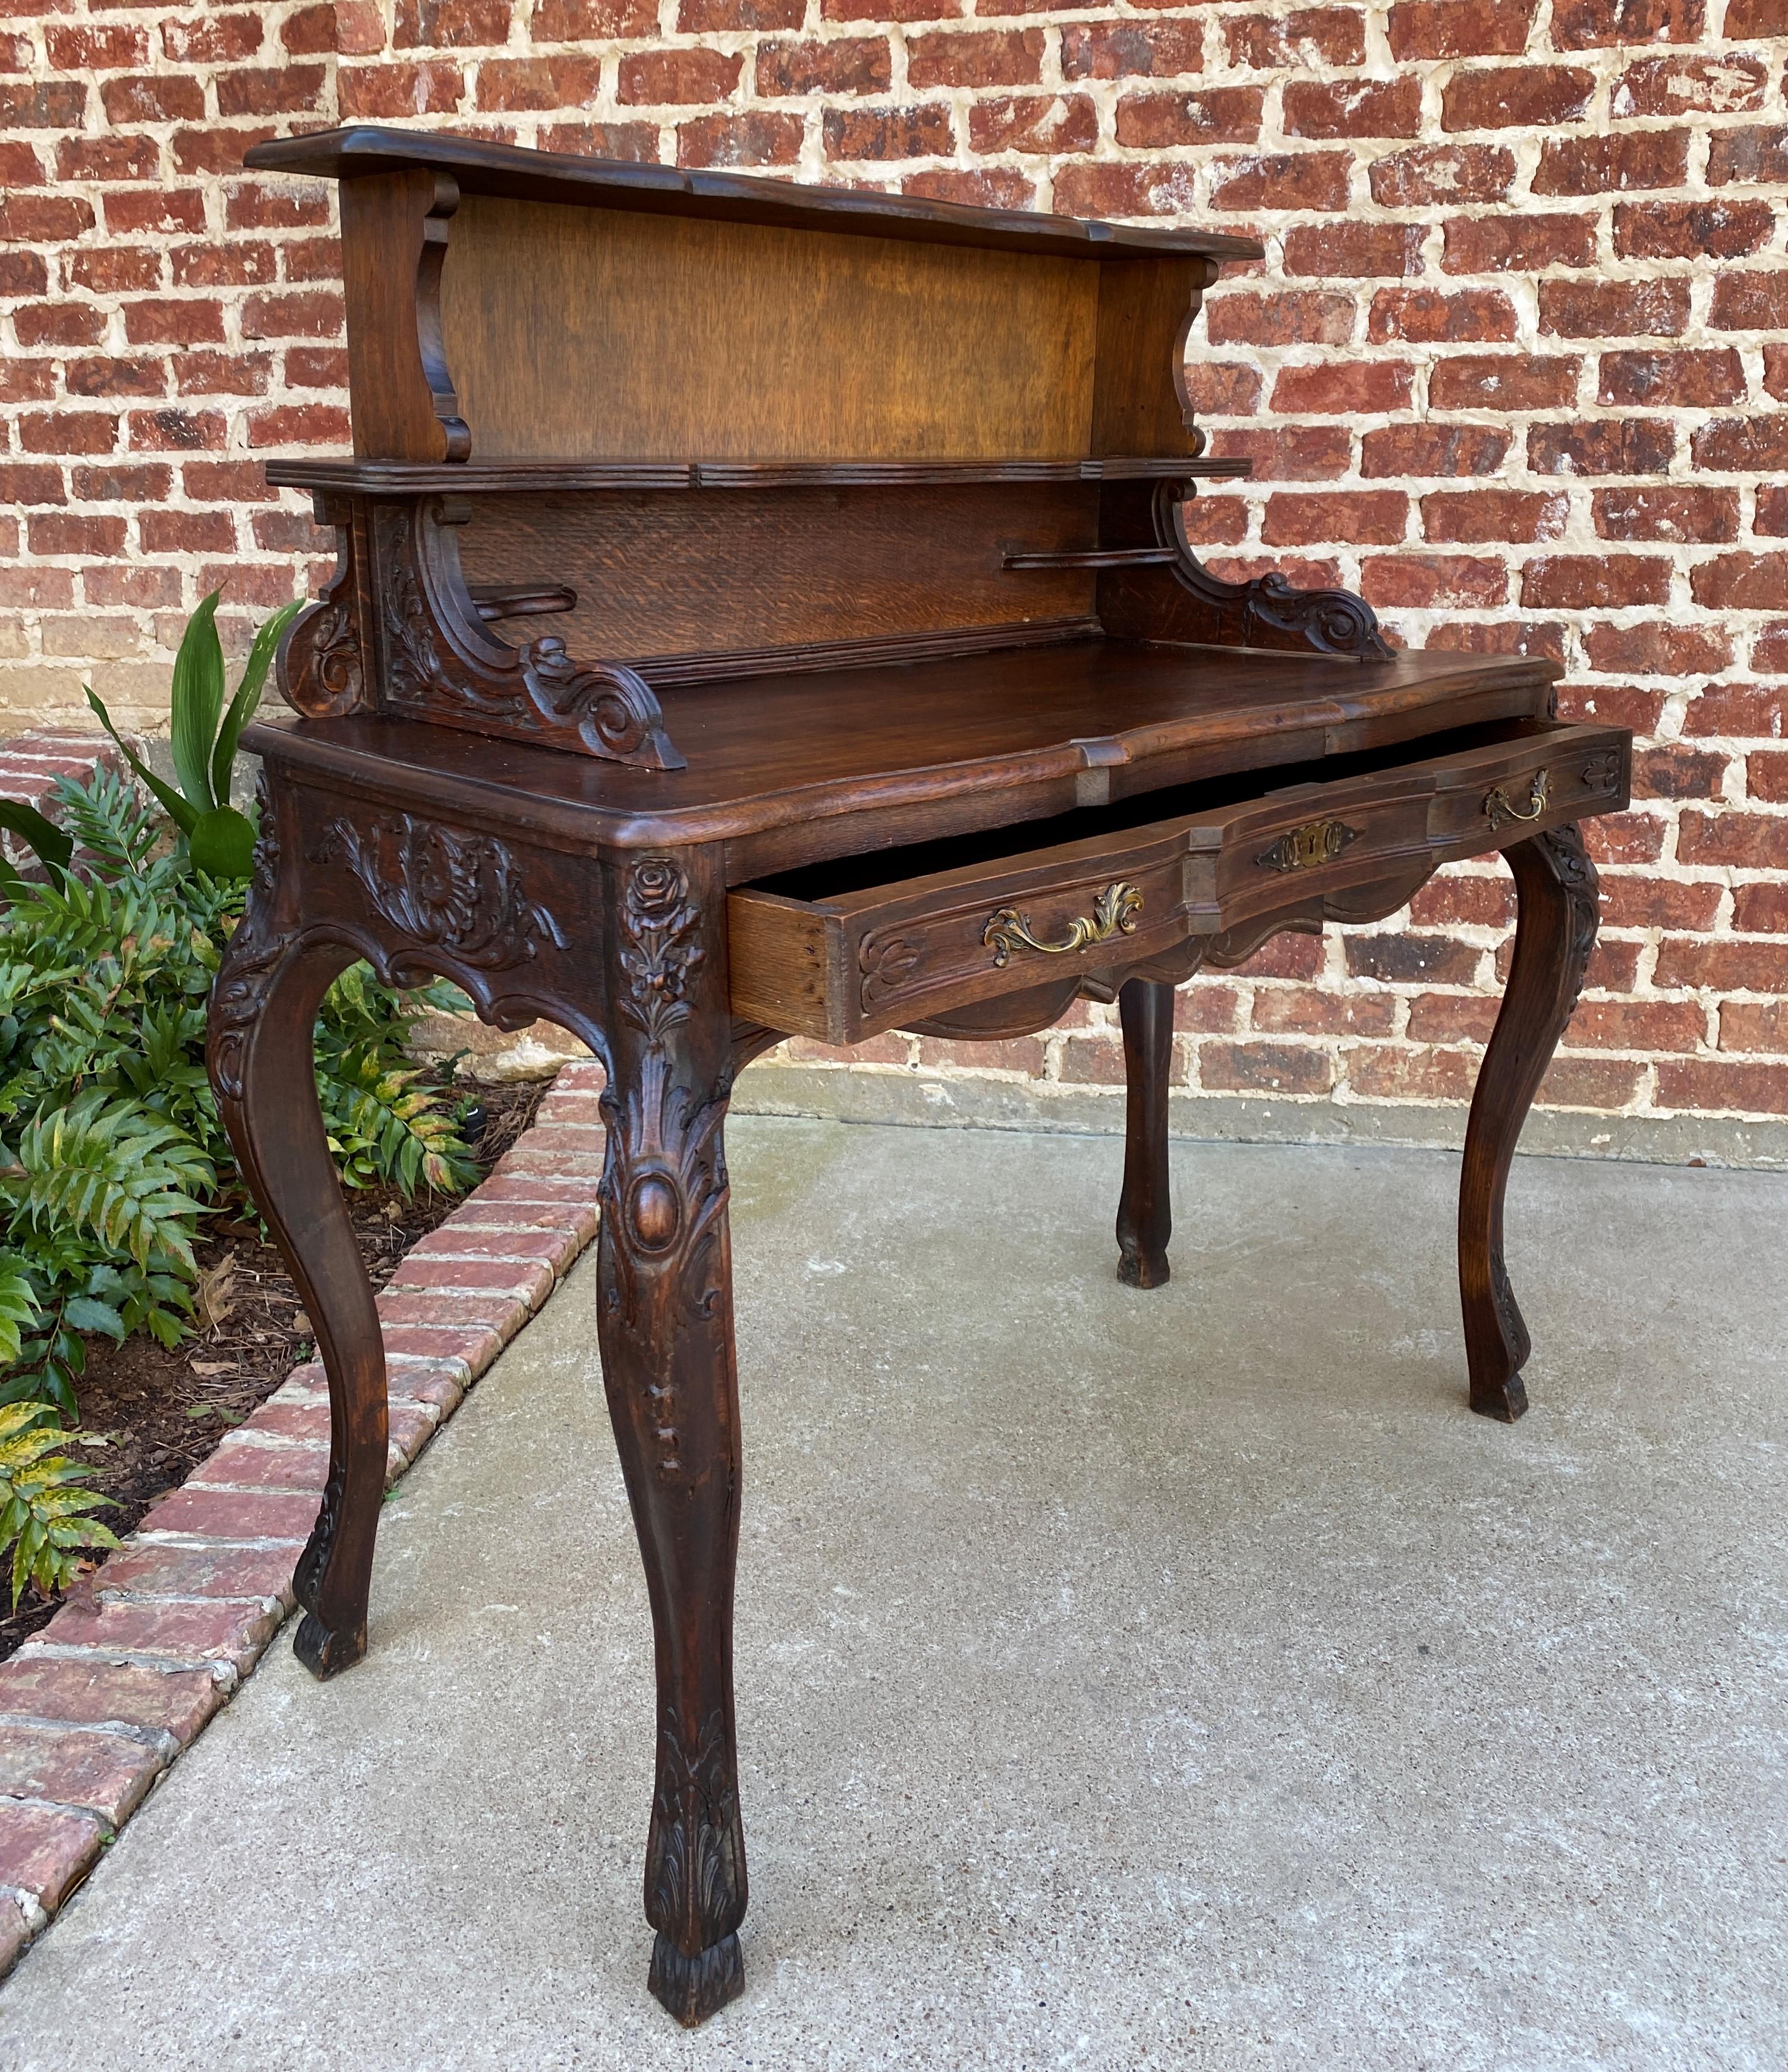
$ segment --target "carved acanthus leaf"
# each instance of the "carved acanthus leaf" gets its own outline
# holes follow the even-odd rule
[[[543,944],[563,949],[566,939],[551,912],[526,898],[520,865],[507,845],[494,838],[462,833],[405,814],[374,816],[363,824],[343,816],[331,822],[317,848],[317,861],[343,861],[381,917],[412,944],[442,948],[472,971],[504,970],[535,957]]]
[[[253,853],[250,884],[244,912],[225,948],[208,1009],[208,1038],[212,1071],[220,1096],[227,1101],[240,1100],[244,1092],[244,1054],[249,1037],[278,967],[291,946],[296,931],[280,927],[277,911],[279,849],[277,821],[264,773],[257,781],[258,830]]]

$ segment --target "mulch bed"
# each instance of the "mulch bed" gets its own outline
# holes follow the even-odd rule
[[[98,1515],[121,1538],[208,1457],[226,1429],[242,1422],[314,1350],[310,1325],[278,1254],[252,1221],[212,1225],[195,1249],[201,1271],[199,1320],[191,1336],[171,1351],[141,1333],[121,1345],[92,1339],[78,1392],[83,1420],[68,1450],[91,1466],[90,1482],[114,1504]],[[424,1193],[409,1201],[395,1188],[355,1190],[347,1197],[356,1231],[375,1291],[384,1287],[411,1247],[446,1219],[464,1197]],[[481,1087],[476,1097],[484,1114],[473,1143],[480,1168],[487,1172],[528,1126],[550,1081]],[[60,1602],[28,1589],[16,1612],[0,1619],[0,1660],[6,1658],[52,1617]],[[10,1594],[0,1586],[0,1609]]]

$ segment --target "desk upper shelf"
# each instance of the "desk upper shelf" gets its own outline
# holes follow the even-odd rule
[[[253,146],[248,166],[339,180],[354,450],[360,459],[450,464],[466,461],[795,462],[1030,461],[1199,454],[1183,376],[1186,339],[1201,296],[1223,261],[1259,258],[1256,240],[1192,228],[1135,228],[736,175],[579,158],[420,131],[356,127]]]
[[[1253,238],[1187,227],[1141,227],[1033,212],[968,206],[848,187],[818,186],[769,178],[556,154],[430,131],[359,125],[254,145],[245,156],[248,167],[347,180],[417,170],[446,173],[462,195],[757,224],[1063,258],[1110,259],[1167,255],[1251,261],[1263,257],[1263,247]]]

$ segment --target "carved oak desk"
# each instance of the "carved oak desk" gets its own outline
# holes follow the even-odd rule
[[[1047,1026],[1079,995],[1119,1003],[1129,1085],[1118,1273],[1141,1289],[1168,1277],[1167,1109],[1174,987],[1202,966],[1238,964],[1274,932],[1391,913],[1445,861],[1505,850],[1519,894],[1515,960],[1469,1119],[1459,1223],[1471,1407],[1514,1419],[1529,1339],[1501,1263],[1503,1189],[1515,1138],[1580,986],[1597,927],[1597,886],[1575,823],[1626,803],[1630,739],[1620,729],[1556,723],[1549,664],[1513,657],[1391,652],[1357,598],[1213,577],[1189,550],[1180,515],[1198,479],[1245,471],[1204,457],[1186,405],[1184,348],[1202,288],[1254,243],[1190,229],[1134,229],[359,129],[255,147],[249,164],[340,180],[355,456],[269,467],[272,480],[308,487],[341,544],[335,578],[286,636],[278,680],[297,717],[256,728],[265,796],[253,891],[214,994],[212,1068],[232,1139],[314,1319],[332,1396],[332,1461],[316,1527],[297,1570],[300,1658],[327,1676],[361,1655],[387,1442],[380,1333],[311,1093],[310,1025],[333,974],[361,956],[397,983],[444,973],[504,1026],[546,1016],[580,1034],[607,1068],[598,1325],[606,1391],[650,1588],[660,1727],[644,1879],[653,1993],[691,2025],[740,1991],[746,1881],[734,1745],[730,1622],[742,1482],[722,1126],[735,1072],[787,1032],[848,1043],[892,1028],[991,1038]]]

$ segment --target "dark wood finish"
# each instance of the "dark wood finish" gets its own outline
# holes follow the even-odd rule
[[[386,1380],[382,1338],[369,1282],[341,1195],[316,1093],[313,1059],[315,1017],[329,985],[356,952],[341,940],[306,942],[298,924],[297,874],[280,872],[281,816],[263,783],[249,914],[234,933],[210,1004],[208,1063],[224,1127],[248,1185],[288,1264],[331,1379],[331,1464],[318,1518],[294,1574],[294,1591],[302,1614],[295,1651],[315,1675],[327,1678],[358,1659],[365,1649],[368,1589],[388,1449]]]
[[[633,859],[607,873],[608,1084],[602,1100],[609,1142],[599,1238],[598,1320],[606,1389],[646,1572],[654,1626],[658,1705],[656,1773],[646,1859],[644,1910],[656,1934],[648,1983],[676,2019],[692,2027],[743,1989],[738,1930],[748,1897],[734,1741],[731,1618],[742,1487],[723,1125],[734,1067],[734,1027],[727,1007],[725,950],[711,856]]]
[[[1521,824],[1548,828],[1627,799],[1627,737],[1619,728],[1543,725],[1496,728],[1442,754],[1387,757],[1381,764],[1262,794],[1257,777],[1190,788],[1185,812],[1138,825],[1137,813],[1169,804],[1174,795],[1150,792],[1131,806],[1069,815],[1056,827],[1079,838],[1039,845],[1034,828],[812,867],[732,891],[728,902],[734,1008],[794,1033],[842,1044],[1036,985],[1056,956],[1093,973],[1139,967],[1198,938],[1222,938],[1287,905],[1392,879],[1404,898],[1442,863],[1501,849],[1510,840],[1496,803],[1543,795]],[[1115,885],[1129,888],[1125,913],[1100,919],[1100,903]],[[1016,915],[1025,933],[1000,921]]]
[[[545,834],[621,849],[725,841],[730,883],[822,858],[987,828],[994,791],[998,824],[1050,816],[1230,771],[1283,767],[1399,745],[1494,722],[1543,717],[1552,699],[1553,664],[1502,656],[1406,654],[1383,664],[1348,665],[1321,658],[1054,637],[1051,644],[896,666],[835,668],[697,682],[665,693],[665,723],[688,758],[683,771],[649,772],[494,740],[476,748],[440,726],[409,730],[365,715],[302,730],[344,783],[398,783],[500,824],[519,810]],[[248,745],[261,754],[290,722],[260,723]],[[294,648],[309,615],[294,622]]]
[[[370,495],[403,496],[442,492],[489,495],[602,489],[636,491],[906,486],[918,483],[1099,482],[1140,479],[1235,479],[1248,476],[1252,463],[1245,458],[1169,454],[1036,460],[996,457],[978,459],[801,461],[566,461],[478,460],[447,465],[352,459],[273,458],[265,464],[269,483],[317,491],[343,491]]]
[[[458,205],[458,188],[448,172],[417,168],[344,183],[340,193],[351,420],[356,454],[415,462],[463,462],[471,452],[471,440],[442,347],[439,296],[449,221]]]
[[[1126,981],[1117,993],[1126,1067],[1126,1131],[1124,1179],[1116,1221],[1120,1257],[1117,1277],[1128,1286],[1145,1289],[1161,1286],[1170,1278],[1167,1249],[1172,1227],[1169,1178],[1168,1122],[1174,1015],[1174,985],[1137,976]]]
[[[1027,487],[1021,518],[1015,518],[1011,487],[997,483],[783,487],[705,496],[669,491],[541,494],[468,500],[469,522],[453,528],[464,570],[477,582],[519,585],[547,567],[578,591],[578,606],[558,629],[574,651],[619,659],[660,684],[682,660],[708,658],[730,678],[752,672],[751,656],[782,656],[794,668],[815,668],[839,643],[904,643],[1000,630],[1001,645],[1021,645],[1027,626],[1067,622],[1083,636],[1094,621],[1095,581],[1079,569],[1017,583],[1002,564],[1002,545],[1021,523],[1026,541],[1066,551],[1096,537],[1097,485],[1054,481]]]
[[[372,175],[417,167],[448,171],[463,193],[590,208],[668,215],[967,247],[978,250],[1108,261],[1174,253],[1238,260],[1259,260],[1264,249],[1252,237],[1210,232],[1195,226],[1141,227],[966,206],[857,189],[808,185],[767,178],[552,154],[428,130],[357,125],[257,144],[244,154],[246,167],[335,179],[349,185]]]
[[[1515,843],[1506,853],[1517,885],[1518,919],[1514,952],[1504,1001],[1481,1068],[1468,1123],[1461,1182],[1458,1248],[1472,1409],[1511,1423],[1528,1408],[1522,1368],[1531,1350],[1531,1338],[1506,1270],[1503,1245],[1504,1199],[1509,1170],[1523,1125],[1560,1039],[1574,1010],[1598,930],[1598,880],[1576,825],[1567,822]]]
[[[339,546],[330,583],[286,631],[277,677],[297,716],[250,730],[266,783],[253,887],[213,994],[211,1067],[227,1129],[315,1323],[332,1402],[329,1481],[298,1576],[302,1659],[329,1675],[363,1652],[386,1444],[380,1336],[309,1083],[310,1025],[330,976],[359,956],[393,985],[441,973],[501,1026],[547,1017],[583,1037],[607,1072],[597,1322],[606,1391],[649,1587],[657,1684],[656,1761],[644,1881],[653,1994],[691,2025],[741,1991],[746,1884],[733,1716],[732,1604],[742,1484],[722,1131],[734,1075],[784,1033],[848,1042],[886,1027],[989,1040],[1048,1026],[1079,997],[1119,1004],[1128,1084],[1119,1272],[1139,1289],[1166,1280],[1174,989],[1201,968],[1239,965],[1274,935],[1391,914],[1445,860],[1507,849],[1521,912],[1511,984],[1473,1108],[1461,1185],[1461,1264],[1473,1408],[1516,1415],[1528,1339],[1502,1268],[1502,1194],[1516,1135],[1572,1006],[1593,935],[1596,890],[1574,824],[1626,802],[1630,739],[1622,730],[1556,723],[1552,665],[1516,656],[1394,653],[1358,597],[1213,576],[1188,544],[1184,499],[1241,463],[1204,460],[1183,364],[1189,327],[1219,258],[1259,256],[1255,242],[1189,229],[1113,227],[714,174],[558,158],[434,134],[356,128],[254,148],[250,164],[340,179],[356,458],[274,463],[271,478],[310,487]]]

